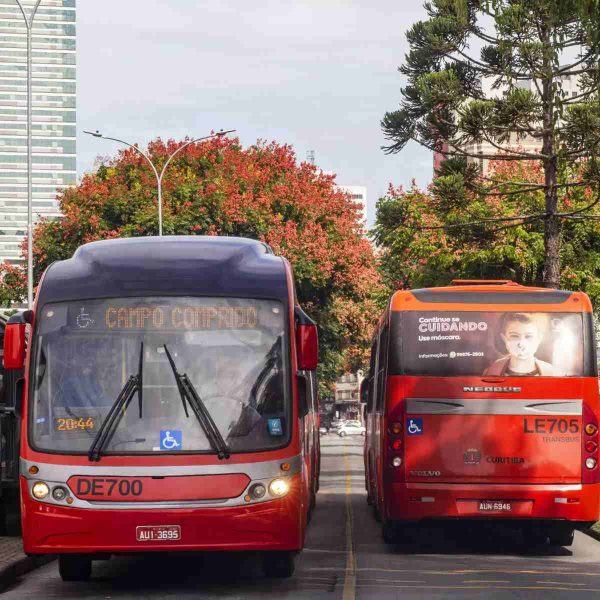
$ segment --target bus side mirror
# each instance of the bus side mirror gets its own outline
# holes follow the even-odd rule
[[[305,374],[299,374],[297,378],[298,398],[299,402],[298,407],[298,415],[300,419],[307,416],[309,412],[309,397],[311,382],[309,381],[308,374],[304,373]]]
[[[360,403],[363,404],[367,404],[368,400],[368,378],[364,378],[366,379],[363,379],[360,385]]]
[[[305,370],[310,371],[316,370],[318,363],[318,338],[316,325],[312,324],[298,324],[296,331],[296,339],[298,363],[298,370],[303,371]]]
[[[9,319],[5,328],[4,339],[4,366],[5,370],[19,370],[24,368],[25,363],[26,341],[25,333],[26,327],[26,322],[21,315],[15,315]]]

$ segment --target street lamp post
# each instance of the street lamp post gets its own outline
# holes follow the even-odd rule
[[[150,165],[155,175],[157,182],[158,208],[159,236],[162,236],[162,180],[168,166],[174,157],[185,148],[194,143],[215,137],[220,137],[235,131],[235,130],[222,131],[221,129],[218,133],[190,140],[175,150],[167,159],[160,172],[158,170],[149,155],[136,145],[114,137],[105,136],[98,131],[92,132],[87,130],[83,132],[94,137],[114,141],[125,145],[141,154]]]
[[[41,0],[37,0],[29,17],[28,17],[20,0],[15,0],[21,11],[25,23],[27,34],[27,230],[28,234],[27,255],[27,260],[28,264],[27,271],[27,285],[28,307],[30,310],[33,305],[33,262],[32,239],[33,230],[32,221],[32,29],[35,16]]]

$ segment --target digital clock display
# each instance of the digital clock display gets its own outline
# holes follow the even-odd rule
[[[74,418],[68,417],[70,418],[55,418],[55,427],[56,431],[67,431],[71,432],[76,431],[94,430],[96,426],[94,417],[86,417]]]

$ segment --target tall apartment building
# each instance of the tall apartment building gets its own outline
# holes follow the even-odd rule
[[[32,63],[33,207],[33,218],[58,216],[56,193],[60,188],[76,183],[76,0],[41,0],[32,28]],[[26,29],[22,14],[15,0],[0,0],[0,261],[7,259],[14,263],[21,261],[20,245],[27,232],[27,50]],[[33,9],[36,0],[21,0],[27,14]]]

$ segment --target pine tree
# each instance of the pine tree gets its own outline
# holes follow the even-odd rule
[[[492,218],[477,216],[451,227],[510,227],[542,220],[544,224],[544,257],[543,284],[548,287],[558,287],[560,282],[561,231],[566,220],[593,218],[588,211],[600,201],[600,0],[431,0],[424,5],[429,18],[414,25],[406,34],[411,48],[400,70],[407,78],[399,111],[387,112],[382,121],[383,132],[391,144],[384,149],[389,153],[399,153],[411,139],[444,156],[447,160],[434,183],[434,192],[441,201],[459,206],[465,203],[467,195],[506,197],[501,181],[485,177],[473,159],[513,161],[540,161],[544,176],[542,184],[510,185],[511,194],[543,190],[543,205],[529,213]],[[568,210],[568,194],[575,188],[591,189],[595,193],[590,204],[577,210]],[[523,149],[522,141],[533,138],[539,142],[539,152]],[[569,94],[564,82],[578,78],[578,94]],[[483,143],[494,150],[484,153],[473,151],[473,145]],[[484,95],[482,82],[491,83],[495,94]]]

